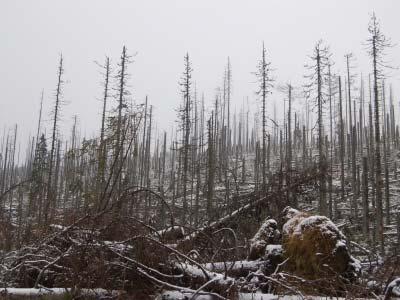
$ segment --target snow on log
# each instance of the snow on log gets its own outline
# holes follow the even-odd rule
[[[215,300],[216,298],[211,295],[197,295],[193,297],[192,293],[185,292],[171,291],[164,291],[160,296],[155,299],[158,300]],[[282,295],[266,294],[257,292],[255,293],[239,293],[237,299],[240,300],[297,300],[302,299],[298,296],[289,295],[283,296]],[[317,297],[309,297],[306,299],[315,300],[320,300],[323,298]],[[343,300],[345,299],[339,298],[337,300]]]
[[[235,280],[231,277],[218,273],[202,269],[197,266],[186,263],[180,262],[176,262],[175,265],[176,270],[183,274],[182,281],[187,283],[189,286],[198,288],[201,287],[208,288],[205,290],[210,290],[223,296],[224,297],[234,297],[237,293],[235,284]]]
[[[233,261],[223,262],[207,263],[202,265],[207,269],[214,272],[223,273],[227,272],[227,276],[238,277],[246,277],[250,272],[254,272],[261,268],[264,268],[266,262],[261,260],[255,261],[249,261],[243,260],[241,261]]]
[[[264,256],[266,263],[264,273],[269,274],[271,274],[276,271],[278,266],[282,263],[284,262],[284,258],[282,245],[279,245],[271,244],[267,246],[265,250],[265,258]]]
[[[0,298],[14,296],[19,298],[17,299],[36,299],[36,297],[42,299],[43,296],[51,296],[74,295],[74,297],[92,297],[96,299],[111,298],[116,298],[121,296],[125,294],[125,291],[112,290],[112,291],[100,288],[92,289],[81,289],[77,290],[69,288],[0,288]]]
[[[392,298],[390,297],[400,297],[400,277],[399,277],[395,279],[387,286],[384,299],[387,300]]]
[[[173,241],[184,238],[185,233],[185,229],[181,226],[172,226],[165,229],[157,231],[155,234],[156,237],[162,237],[160,238],[164,241]]]
[[[196,300],[213,300],[220,299],[210,294],[200,294],[194,295],[194,293],[177,291],[164,291],[163,293],[156,298],[156,300],[187,300],[191,299]]]

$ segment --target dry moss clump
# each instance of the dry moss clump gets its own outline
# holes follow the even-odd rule
[[[285,208],[287,221],[283,227],[283,243],[284,255],[289,259],[286,267],[292,272],[305,278],[313,280],[330,277],[341,277],[351,279],[355,276],[358,271],[357,261],[351,256],[346,245],[346,238],[343,234],[329,218],[322,216],[310,216],[306,214],[290,208]]]

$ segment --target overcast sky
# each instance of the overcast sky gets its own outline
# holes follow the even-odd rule
[[[65,136],[75,114],[79,116],[82,132],[91,137],[99,128],[99,121],[101,91],[99,70],[93,61],[102,61],[107,54],[115,65],[125,44],[130,54],[137,53],[129,70],[131,74],[131,93],[135,100],[142,101],[147,94],[154,107],[159,127],[169,130],[177,116],[175,111],[181,99],[178,83],[183,69],[183,55],[189,52],[194,68],[194,78],[199,92],[204,92],[207,103],[213,99],[216,87],[221,84],[224,67],[229,56],[231,60],[233,75],[233,102],[239,107],[247,95],[254,104],[255,79],[253,73],[261,52],[261,45],[264,40],[277,83],[291,82],[298,85],[303,83],[304,65],[317,40],[322,39],[331,47],[336,71],[343,71],[344,54],[350,52],[355,54],[358,73],[370,73],[370,65],[362,42],[368,37],[367,26],[371,14],[374,10],[381,22],[383,32],[395,43],[400,43],[399,16],[400,0],[276,0],[248,1],[222,0],[161,0],[157,1],[147,0],[114,1],[98,0],[0,0],[0,126],[11,126],[18,122],[22,139],[35,132],[38,115],[41,90],[45,92],[44,109],[45,124],[50,129],[50,106],[53,102],[58,60],[61,52],[65,60],[65,77],[64,98],[68,104],[64,106],[61,131]],[[398,46],[389,52],[388,58],[396,65],[400,65],[400,50]],[[396,94],[400,93],[399,75],[391,78]],[[275,92],[270,101],[281,101],[282,95]]]

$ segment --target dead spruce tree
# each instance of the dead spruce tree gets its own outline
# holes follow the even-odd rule
[[[34,151],[32,148],[32,156],[31,167],[27,173],[33,179],[30,185],[27,216],[31,216],[39,212],[39,216],[41,212],[41,206],[38,212],[37,206],[38,202],[42,203],[44,197],[45,187],[45,182],[46,178],[43,171],[47,162],[47,148],[45,136],[42,134],[40,137],[42,119],[43,101],[44,96],[44,92],[42,89],[40,104],[39,114],[36,137],[35,146]],[[38,223],[40,223],[41,219],[38,219]]]
[[[354,55],[350,53],[345,55],[346,60],[347,80],[347,91],[349,115],[349,137],[350,141],[351,149],[349,149],[351,152],[351,169],[352,179],[351,183],[353,195],[350,206],[351,210],[351,214],[353,218],[357,221],[358,212],[357,203],[358,194],[357,187],[357,177],[356,146],[356,119],[353,125],[353,113],[356,109],[354,106],[352,110],[352,86],[354,81],[354,77],[351,73],[352,68],[351,63]]]
[[[327,166],[326,157],[324,149],[324,135],[323,112],[323,107],[326,101],[325,85],[327,84],[327,70],[330,64],[330,57],[329,48],[323,45],[323,41],[318,41],[314,48],[313,54],[310,56],[311,64],[306,66],[311,72],[310,74],[305,76],[310,82],[305,85],[306,97],[314,99],[317,109],[318,144],[318,168],[320,173],[319,180],[319,200],[318,207],[320,214],[327,215],[328,210],[326,195],[326,188]]]
[[[180,117],[181,121],[182,139],[182,145],[181,150],[183,162],[182,177],[182,187],[183,191],[182,198],[182,203],[183,207],[182,214],[182,221],[184,224],[188,211],[187,190],[189,165],[190,151],[191,118],[192,110],[191,92],[192,78],[192,71],[191,63],[189,58],[189,54],[187,53],[184,58],[184,71],[180,82],[181,90],[183,97],[183,105],[179,112]]]
[[[287,84],[288,101],[287,122],[287,159],[286,157],[287,163],[286,171],[287,173],[287,186],[291,186],[292,161],[293,154],[292,145],[292,103],[293,87],[291,84]],[[295,207],[297,207],[297,204],[292,201],[292,196],[289,189],[288,190],[287,196],[288,200],[288,204],[289,203]]]
[[[53,185],[54,173],[54,161],[56,149],[57,135],[58,123],[60,116],[60,112],[62,101],[62,89],[64,81],[63,80],[64,69],[63,64],[63,57],[61,53],[60,57],[57,75],[57,85],[55,93],[55,99],[53,108],[53,112],[52,121],[53,121],[51,143],[49,158],[48,176],[47,183],[47,193],[45,202],[44,213],[44,223],[47,224],[48,223],[49,213],[52,215],[53,214],[49,211],[54,209],[56,204],[55,201],[56,196],[54,193]]]
[[[372,60],[373,93],[374,109],[375,149],[375,159],[374,163],[375,171],[376,221],[377,225],[376,228],[380,246],[380,251],[384,253],[384,238],[383,215],[383,204],[382,193],[383,185],[382,170],[381,155],[380,114],[379,110],[380,104],[380,96],[378,82],[384,78],[384,70],[386,66],[384,59],[386,49],[391,46],[390,40],[381,32],[380,25],[375,15],[373,13],[368,27],[369,37],[367,40],[367,50],[368,54]]]
[[[292,167],[293,161],[293,156],[295,156],[296,144],[296,140],[292,137],[295,137],[296,130],[292,131],[293,115],[292,117],[293,106],[294,88],[291,83],[288,83],[283,86],[278,87],[278,90],[282,92],[286,95],[285,101],[287,101],[288,105],[287,109],[285,108],[285,113],[284,122],[286,129],[286,185],[289,186],[291,185],[291,177],[293,169]],[[287,191],[287,200],[292,206],[297,207],[296,199],[289,189]],[[275,119],[271,121],[276,125]],[[295,128],[296,126],[296,117],[295,119]]]
[[[340,146],[340,169],[341,193],[341,202],[344,203],[345,199],[345,167],[344,163],[345,159],[345,133],[343,115],[342,87],[341,78],[339,75],[338,79],[339,99],[339,124],[340,128],[339,132],[340,136],[339,138]],[[339,210],[335,209],[335,218],[338,218],[338,211]],[[335,201],[335,205],[337,205],[337,201]]]
[[[329,128],[330,133],[329,138],[330,138],[329,147],[330,145],[329,152],[329,166],[330,164],[329,170],[330,174],[329,175],[329,200],[328,204],[329,218],[333,220],[333,216],[337,211],[337,206],[334,207],[332,193],[333,195],[333,165],[334,161],[333,150],[334,146],[333,129],[333,123],[334,119],[333,112],[333,107],[332,103],[334,99],[334,88],[333,83],[334,85],[333,76],[331,72],[331,63],[328,66],[328,88],[329,110]]]
[[[212,220],[213,214],[213,203],[214,193],[215,167],[215,163],[214,158],[215,160],[214,145],[215,145],[213,129],[214,117],[214,113],[212,113],[210,118],[207,122],[207,135],[208,139],[207,160],[207,206],[206,208],[207,212],[208,220]]]
[[[107,148],[105,138],[106,115],[107,103],[109,96],[110,89],[109,85],[110,81],[110,75],[111,71],[110,66],[110,58],[106,56],[104,65],[98,64],[102,70],[102,76],[104,77],[104,81],[102,84],[103,88],[103,92],[101,120],[100,139],[99,143],[98,158],[98,164],[97,168],[98,184],[97,192],[100,196],[101,191],[100,190],[104,183],[105,177],[104,179],[107,161]],[[102,203],[98,203],[98,209],[102,208]]]
[[[114,158],[115,162],[113,171],[115,180],[117,182],[116,186],[116,190],[117,194],[121,191],[123,163],[124,143],[126,139],[126,135],[124,133],[124,128],[126,127],[127,119],[127,115],[128,103],[127,98],[130,94],[130,91],[128,89],[128,82],[130,75],[128,72],[128,67],[131,62],[132,64],[131,56],[127,54],[127,49],[124,45],[123,47],[117,72],[115,77],[116,81],[116,92],[115,97],[117,101],[117,109],[116,107],[117,114],[115,122],[114,151]]]
[[[261,115],[262,123],[262,156],[261,160],[262,170],[262,188],[263,192],[266,192],[267,180],[266,182],[267,170],[266,164],[267,154],[267,143],[266,120],[266,99],[268,94],[271,93],[272,85],[273,80],[271,76],[271,63],[267,61],[266,54],[266,50],[263,42],[262,49],[262,55],[261,59],[258,64],[255,74],[257,78],[259,86],[256,93],[261,99],[261,103],[262,107],[261,109],[262,117]]]

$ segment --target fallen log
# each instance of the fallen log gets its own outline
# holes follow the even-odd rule
[[[225,227],[229,227],[231,224],[235,224],[237,220],[238,216],[243,215],[248,213],[252,210],[257,207],[270,207],[271,203],[274,203],[274,199],[287,192],[318,178],[319,172],[309,172],[303,176],[299,176],[299,179],[297,181],[293,180],[291,185],[283,189],[280,189],[276,191],[267,192],[267,195],[262,195],[258,192],[253,192],[248,194],[249,202],[236,210],[225,216],[213,222],[206,226],[202,227],[188,235],[182,240],[178,244],[178,249],[186,250],[186,251],[190,250],[192,242],[199,238],[211,236],[212,232]]]
[[[184,238],[185,232],[185,231],[184,227],[180,226],[172,226],[165,229],[160,230],[156,231],[154,235],[157,237],[159,237],[164,241],[176,241],[176,240]]]
[[[242,261],[237,261],[219,262],[202,264],[205,268],[213,272],[222,273],[232,277],[246,277],[250,272],[254,272],[261,268],[264,268],[266,262],[261,260],[253,261],[241,260]]]
[[[43,297],[47,297],[51,296],[53,297],[58,296],[62,299],[64,299],[68,296],[75,297],[84,297],[85,299],[114,298],[120,297],[126,294],[126,291],[116,290],[108,290],[100,288],[92,289],[84,289],[62,288],[0,288],[0,298],[7,298],[11,297],[11,299],[23,299],[43,299]]]
[[[393,297],[400,297],[400,277],[395,279],[390,283],[388,285],[385,292],[384,300],[388,300],[392,298]]]
[[[206,288],[209,291],[211,291],[229,299],[236,297],[238,292],[236,283],[235,279],[226,275],[219,273],[207,270],[205,272],[205,268],[199,268],[198,266],[187,263],[180,262],[176,262],[174,265],[176,270],[183,274],[182,280],[185,284],[198,289],[198,291],[202,290]]]

